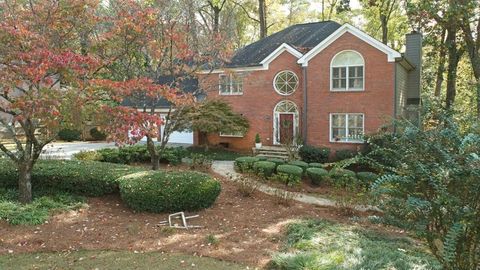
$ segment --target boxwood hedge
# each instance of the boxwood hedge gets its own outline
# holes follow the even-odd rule
[[[277,158],[270,158],[266,160],[272,162],[276,164],[276,167],[279,167],[277,166],[282,165],[286,163],[285,160]]]
[[[287,163],[290,165],[294,165],[302,168],[303,172],[304,173],[305,173],[307,168],[308,168],[309,164],[303,161],[295,160],[296,161],[291,161]]]
[[[334,168],[329,172],[329,176],[332,181],[334,185],[346,188],[347,187],[355,187],[357,181],[355,172],[352,171],[347,169],[338,168]]]
[[[313,184],[318,185],[322,182],[327,178],[329,174],[328,171],[322,168],[312,167],[311,167],[306,170],[306,171],[309,178],[312,182]]]
[[[255,162],[259,161],[259,158],[255,157],[251,157],[245,156],[247,157],[240,157],[234,160],[235,169],[240,172],[245,172],[250,171],[254,169],[253,166]]]
[[[116,180],[120,177],[129,174],[140,171],[142,169],[122,165],[90,161],[81,161],[41,160],[36,163],[32,172],[32,189],[49,189],[69,192],[80,195],[91,196],[99,196],[115,192],[118,187]],[[0,187],[11,188],[17,188],[18,172],[12,161],[4,159],[0,161]]]
[[[277,172],[280,179],[287,185],[292,185],[297,183],[300,182],[301,178],[303,174],[303,170],[300,166],[291,165],[285,164],[287,165],[279,165],[277,168]]]
[[[195,172],[176,172],[150,171],[148,172],[141,172],[123,177],[119,179],[120,193],[123,200],[128,206],[137,211],[145,211],[158,213],[162,212],[191,211],[211,207],[220,193],[221,189],[220,183],[206,174]]]
[[[309,167],[320,168],[324,168],[323,164],[322,163],[318,163],[314,162],[315,163],[309,163]]]
[[[275,173],[276,165],[275,163],[268,161],[257,161],[259,162],[255,162],[253,166],[254,167],[254,171],[258,174],[265,177],[270,177]]]

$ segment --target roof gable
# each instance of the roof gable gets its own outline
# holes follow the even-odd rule
[[[316,55],[331,44],[340,37],[347,32],[348,32],[358,38],[374,47],[388,55],[387,56],[389,62],[394,62],[396,58],[402,57],[400,56],[402,55],[398,52],[358,29],[349,24],[344,24],[329,36],[323,40],[317,45],[312,49],[301,57],[297,62],[303,66],[308,66],[308,62]]]

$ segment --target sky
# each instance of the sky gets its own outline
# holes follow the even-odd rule
[[[320,12],[321,12],[322,8],[322,4],[321,0],[309,0],[310,4],[311,2],[311,7],[315,9]],[[359,0],[350,0],[350,5],[351,9],[359,9],[360,7],[360,5]]]

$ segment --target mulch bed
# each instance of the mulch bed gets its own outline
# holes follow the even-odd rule
[[[12,226],[0,221],[0,254],[30,252],[86,250],[115,250],[179,252],[201,256],[207,256],[254,266],[263,266],[268,262],[273,252],[279,250],[282,244],[282,230],[286,224],[293,220],[307,217],[328,219],[340,222],[349,222],[348,218],[340,211],[334,208],[320,207],[294,202],[289,206],[282,206],[274,197],[258,192],[251,197],[242,197],[233,183],[221,178],[222,192],[212,208],[189,214],[199,214],[201,217],[191,220],[192,224],[204,226],[204,228],[186,230],[157,226],[158,222],[167,219],[168,214],[135,213],[124,205],[118,196],[109,196],[89,199],[87,208],[55,215],[45,224],[38,226]],[[219,240],[211,244],[206,240],[212,235]]]

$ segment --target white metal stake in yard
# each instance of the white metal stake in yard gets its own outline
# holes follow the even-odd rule
[[[194,218],[199,217],[199,215],[187,216],[186,217],[184,212],[178,212],[176,213],[170,214],[168,218],[168,221],[162,221],[157,225],[165,226],[167,225],[174,228],[188,229],[193,228],[202,228],[202,226],[190,225],[187,224],[187,220],[190,219]],[[177,225],[177,224],[172,222],[172,219],[182,219],[182,226]]]

